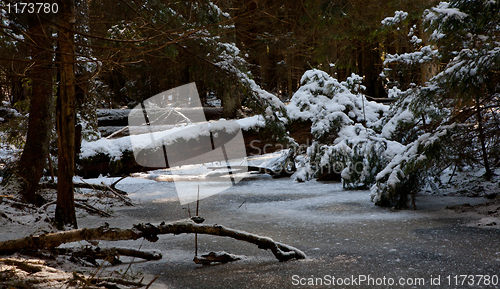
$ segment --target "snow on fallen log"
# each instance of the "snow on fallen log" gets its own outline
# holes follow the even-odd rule
[[[169,168],[164,163],[164,159],[158,160],[163,162],[163,164],[152,164],[147,167],[141,166],[136,160],[132,146],[130,136],[121,137],[110,139],[104,138],[91,142],[83,141],[78,164],[78,175],[85,177],[97,177],[100,175],[107,175],[116,176],[153,170]],[[266,125],[262,116],[254,116],[246,118],[235,120],[242,131],[247,156],[261,155],[289,148],[291,147],[278,142],[275,138],[272,131],[265,131],[259,130]],[[177,151],[185,153],[188,155],[177,154],[175,157],[187,159],[191,159],[193,155],[197,155],[204,152],[186,151],[185,147],[198,147],[193,142],[199,142],[198,135],[191,134],[191,135],[176,134],[177,138],[173,139],[170,137],[161,138],[161,134],[168,132],[168,130],[155,132],[159,134],[153,136],[155,140],[163,139],[165,142],[178,147]],[[309,145],[313,138],[311,131],[311,121],[296,120],[288,125],[289,136],[295,140],[298,145]],[[147,155],[149,150],[156,154],[154,145],[145,145],[140,155]],[[144,133],[144,141],[151,140],[150,136]],[[203,159],[195,158],[199,162]],[[220,135],[224,135],[223,131]]]
[[[120,137],[122,138],[110,139],[103,138],[96,141],[82,141],[80,158],[87,159],[102,154],[108,155],[112,160],[116,160],[122,157],[126,151],[133,151],[131,143],[130,136]],[[189,126],[183,126],[171,127],[165,126],[166,129],[161,131],[154,131],[149,133],[144,133],[144,150],[151,146],[151,139],[162,140],[164,144],[174,143],[182,139],[186,141],[194,140],[203,135],[209,135],[209,131],[200,129],[199,134],[193,134],[194,130],[189,130],[189,128],[196,125]],[[233,121],[243,130],[246,131],[256,128],[262,127],[266,124],[261,116],[254,116]],[[189,131],[189,134],[175,133],[179,131]],[[195,124],[201,128],[206,128],[201,124]],[[157,128],[161,128],[163,126],[156,126]],[[136,138],[142,138],[142,136],[140,137],[136,136]],[[151,133],[153,136],[148,136]],[[174,136],[175,138],[169,137]]]
[[[27,237],[0,242],[0,254],[3,255],[25,250],[31,250],[55,248],[62,244],[85,240],[105,240],[109,241],[130,240],[135,240],[140,238],[144,238],[152,242],[158,241],[158,235],[172,234],[176,235],[186,233],[193,233],[213,235],[231,238],[251,243],[256,245],[261,249],[265,250],[269,249],[279,261],[286,261],[292,259],[302,259],[307,258],[305,254],[297,248],[275,241],[271,238],[229,228],[216,224],[198,224],[190,219],[186,219],[166,224],[163,223],[157,226],[150,224],[142,224],[134,225],[132,229],[125,229],[104,227],[94,228],[86,228]]]
[[[166,168],[164,164],[164,159],[160,160],[158,164],[152,163],[146,168],[137,163],[137,158],[146,157],[149,155],[155,155],[157,150],[164,145],[177,148],[176,151],[182,152],[186,155],[176,154],[174,157],[187,160],[193,157],[193,155],[201,155],[207,151],[187,151],[183,148],[189,147],[202,149],[206,147],[200,144],[200,137],[211,135],[207,123],[202,124],[179,126],[161,131],[155,131],[150,134],[145,134],[130,136],[126,136],[113,139],[102,138],[96,141],[83,141],[81,147],[81,151],[79,155],[79,167],[78,174],[84,176],[90,177],[102,174],[120,175],[162,168]],[[254,130],[264,126],[265,122],[261,116],[255,116],[238,120],[232,122],[224,122],[216,124],[212,123],[212,127],[216,127],[217,129],[214,135],[218,135],[220,139],[230,139],[232,135],[238,134],[239,130],[235,131],[233,129],[238,127],[244,132]],[[135,151],[139,153],[134,156],[134,149],[132,145],[131,137],[134,137],[135,143]],[[155,139],[155,143],[151,142]]]

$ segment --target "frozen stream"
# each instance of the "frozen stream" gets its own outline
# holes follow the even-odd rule
[[[275,240],[297,247],[307,253],[308,259],[281,263],[276,260],[271,252],[258,249],[253,245],[227,238],[198,235],[199,252],[221,251],[248,256],[243,260],[223,265],[201,266],[194,263],[194,235],[162,236],[156,244],[145,241],[124,242],[135,248],[162,250],[164,258],[159,261],[134,264],[135,270],[160,277],[156,283],[160,282],[168,288],[292,288],[313,286],[301,286],[300,282],[319,284],[320,280],[303,278],[322,278],[323,286],[334,278],[349,278],[350,282],[359,282],[351,286],[325,286],[335,288],[386,288],[390,287],[417,288],[500,288],[500,285],[455,285],[455,275],[500,275],[500,230],[473,227],[468,224],[478,219],[474,216],[445,209],[447,205],[484,202],[486,199],[422,195],[417,198],[417,210],[394,211],[389,209],[376,207],[370,200],[370,191],[343,191],[341,184],[312,182],[298,183],[286,178],[274,179],[263,175],[255,179],[244,181],[222,193],[200,200],[200,215],[206,219],[206,223],[215,223],[261,235],[269,236]],[[130,227],[132,223],[145,222],[156,223],[174,221],[188,216],[187,205],[181,207],[172,182],[159,182],[143,179],[126,179],[117,186],[130,193],[130,197],[142,205],[134,207],[122,207],[117,212],[121,217],[106,220],[111,226]],[[373,278],[372,282],[382,282],[385,276],[386,285],[368,285],[367,281],[361,283],[360,275]],[[440,286],[431,286],[431,278],[440,277]],[[410,286],[398,286],[399,282],[418,284]],[[82,219],[80,226],[94,226],[98,224],[85,224]],[[190,211],[194,215],[195,205],[190,205]],[[394,286],[387,285],[391,280],[395,282]]]

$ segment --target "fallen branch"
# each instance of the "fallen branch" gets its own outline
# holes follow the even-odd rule
[[[116,286],[112,287],[114,284],[118,284],[128,286],[134,286],[138,288],[146,286],[146,285],[140,282],[137,282],[120,279],[114,278],[100,278],[96,279],[92,279],[89,283],[99,286],[103,286],[106,288],[116,288]]]
[[[275,256],[280,261],[286,261],[294,258],[297,259],[303,259],[306,257],[303,252],[291,246],[277,242],[268,237],[256,235],[250,233],[229,228],[216,224],[212,225],[196,224],[190,219],[168,224],[163,224],[157,227],[150,224],[136,226],[137,229],[148,232],[155,232],[154,238],[158,234],[167,234],[172,233],[176,234],[187,233],[194,233],[205,234],[229,237],[239,240],[255,244],[261,249],[265,250],[270,249]]]
[[[93,286],[98,286],[98,288],[122,288],[115,285],[120,284],[128,287],[133,286],[136,288],[140,288],[146,286],[146,285],[141,282],[137,282],[114,278],[104,278],[100,277],[100,278],[87,277],[84,275],[74,272],[72,280],[81,282],[84,288],[97,288]]]
[[[79,208],[81,208],[92,214],[96,214],[101,216],[102,217],[111,217],[112,215],[108,213],[93,207],[87,204],[80,202],[76,202],[75,200],[75,206]]]
[[[148,284],[145,289],[149,289],[152,284],[158,279],[160,275],[156,275]]]
[[[241,258],[243,257],[239,256],[225,252],[210,252],[210,253],[199,256],[201,257],[195,256],[193,261],[197,264],[208,265],[212,263],[227,263],[243,259]]]
[[[134,206],[134,205],[131,201],[131,200],[124,196],[124,194],[117,192],[121,190],[119,190],[112,186],[109,186],[104,183],[100,183],[103,185],[101,186],[107,187],[110,192],[120,199],[128,206]],[[125,194],[126,196],[126,193]]]
[[[77,188],[81,188],[98,190],[103,191],[110,191],[110,187],[106,185],[93,184],[87,183],[74,183],[74,187]],[[57,183],[42,183],[38,186],[41,188],[53,189],[57,189]],[[120,190],[116,188],[113,188],[116,192],[122,195],[127,195],[127,192]]]
[[[90,247],[86,247],[80,250],[64,249],[56,249],[57,254],[70,254],[74,258],[81,258],[95,266],[99,264],[95,261],[98,259],[106,260],[113,265],[121,263],[119,256],[125,256],[141,258],[145,260],[158,260],[162,258],[162,253],[141,251],[133,249],[127,248],[106,248],[102,249],[98,247],[94,249]]]
[[[123,176],[119,178],[119,179],[112,183],[110,187],[114,189],[116,189],[116,187],[115,186],[122,180],[128,177],[129,176]],[[125,195],[128,193],[124,192]],[[122,190],[121,192],[123,192]]]
[[[230,237],[239,240],[255,244],[260,248],[265,250],[270,249],[276,258],[280,261],[286,261],[292,259],[303,259],[306,257],[303,252],[291,246],[277,242],[268,237],[261,236],[225,227],[221,225],[198,224],[188,219],[166,224],[163,223],[157,226],[150,224],[142,224],[136,225],[131,229],[124,229],[104,227],[94,228],[86,228],[28,237],[0,242],[0,254],[10,254],[17,251],[55,248],[62,244],[67,243],[85,240],[106,240],[110,241],[127,240],[135,240],[140,238],[144,238],[154,243],[158,240],[158,235],[169,234],[195,233]]]
[[[13,222],[13,221],[8,215],[3,212],[0,212],[0,217],[3,218],[7,219],[8,221]]]
[[[99,215],[99,216],[107,218],[112,217],[112,215],[111,214],[99,209],[92,206],[84,202],[88,201],[85,199],[75,199],[75,207],[82,209],[91,214]],[[41,207],[39,208],[38,212],[42,212],[46,211],[49,206],[54,205],[58,202],[56,201],[52,201],[45,204]]]
[[[23,261],[11,258],[7,258],[3,259],[4,258],[0,259],[0,263],[7,265],[15,266],[20,269],[31,274],[36,273],[42,271],[42,269],[40,265],[45,265],[43,264],[35,264],[31,263],[28,261]]]
[[[15,208],[24,209],[26,209],[24,208],[35,210],[38,208],[34,205],[29,203],[17,201],[16,199],[5,198],[7,199],[2,199],[2,201],[11,204],[9,205]]]
[[[84,250],[73,252],[72,255],[78,257],[85,257],[90,255],[95,256],[95,259],[104,259],[109,256],[119,255],[133,257],[141,258],[147,260],[158,260],[162,258],[162,253],[142,251],[128,248],[111,248],[99,249],[101,248],[95,249],[85,248]]]

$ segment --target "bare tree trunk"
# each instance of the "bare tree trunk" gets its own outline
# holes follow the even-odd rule
[[[55,218],[57,227],[62,228],[65,224],[77,229],[77,224],[75,211],[73,178],[75,169],[75,103],[74,44],[74,27],[75,23],[74,10],[74,1],[62,1],[60,6],[61,14],[59,20],[60,27],[59,34],[59,41],[60,63],[59,68],[60,78],[59,93],[57,101],[57,122],[58,144],[58,176],[57,199]]]
[[[41,205],[41,200],[35,194],[38,187],[39,180],[42,177],[49,151],[49,144],[51,135],[52,121],[53,98],[52,91],[52,65],[51,61],[52,57],[52,42],[49,38],[50,36],[49,25],[34,14],[28,14],[28,35],[33,44],[31,52],[34,62],[34,64],[30,71],[30,77],[32,80],[32,94],[30,100],[30,104],[29,123],[26,142],[17,170],[19,177],[23,180],[22,193],[24,199],[28,202],[37,205]]]
[[[482,119],[480,101],[479,96],[480,95],[476,94],[476,111],[477,117],[479,138],[481,147],[482,154],[485,170],[486,170],[485,177],[487,180],[491,180],[492,174],[489,164],[488,156],[486,147],[485,138]],[[483,90],[480,91],[483,92]]]
[[[239,96],[231,86],[231,89],[223,92],[222,99],[223,112],[222,114],[224,118],[231,119],[236,118],[237,114],[237,110],[239,109],[241,105]]]
[[[293,95],[293,83],[292,79],[293,73],[292,67],[293,53],[287,53],[286,56],[287,77],[287,97],[290,99]]]

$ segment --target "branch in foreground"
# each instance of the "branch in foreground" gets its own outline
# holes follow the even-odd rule
[[[94,228],[87,228],[28,237],[0,242],[0,254],[10,254],[17,251],[55,248],[62,244],[67,243],[85,240],[105,240],[109,241],[128,240],[135,240],[140,238],[144,238],[155,243],[158,239],[158,235],[169,234],[195,233],[229,237],[254,244],[260,248],[265,250],[270,249],[275,256],[280,261],[286,261],[292,259],[303,259],[307,257],[303,252],[291,246],[277,242],[268,237],[257,235],[242,231],[236,230],[215,224],[198,224],[188,219],[166,224],[163,223],[157,226],[150,224],[144,224],[134,225],[133,229],[124,229],[104,227]]]
[[[115,265],[121,263],[119,256],[127,256],[137,258],[141,258],[145,260],[158,260],[162,258],[162,253],[142,251],[128,248],[104,248],[102,249],[98,247],[96,248],[86,247],[80,250],[68,249],[56,249],[55,254],[62,254],[71,255],[72,258],[77,258],[89,263],[94,266],[99,266],[98,262],[95,261],[98,259],[107,260],[111,264]]]

